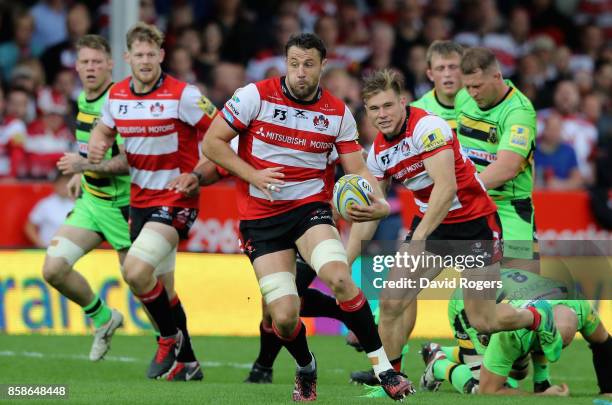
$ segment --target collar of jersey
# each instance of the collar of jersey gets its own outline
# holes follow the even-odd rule
[[[163,71],[159,78],[151,90],[148,91],[143,93],[139,93],[134,90],[132,78],[130,78],[129,87],[130,87],[130,91],[136,96],[145,96],[152,93],[158,89],[162,85],[166,75]]]
[[[450,106],[445,104],[440,101],[434,88],[433,93],[434,97],[437,103],[442,107],[446,109],[453,110],[454,110],[454,106]]]
[[[90,100],[85,97],[85,101],[88,103],[93,103],[97,101],[105,95],[112,86],[113,86],[114,82],[111,81],[111,82],[105,90],[99,95],[95,98]]]
[[[508,80],[504,80],[505,84],[509,87],[503,98],[495,104],[489,107],[482,108],[478,107],[481,111],[489,111],[493,109],[501,104],[508,99],[511,94],[513,93],[514,89],[514,87],[512,83]]]
[[[285,82],[285,76],[280,77],[281,88],[283,93],[287,98],[296,103],[304,105],[310,105],[314,104],[320,100],[322,96],[322,91],[321,87],[318,87],[316,95],[312,100],[308,101],[298,99],[293,96],[290,92]]]
[[[395,134],[388,137],[387,136],[383,134],[384,139],[389,142],[393,140],[402,134],[406,133],[407,127],[407,126],[410,114],[410,106],[406,104],[406,117],[402,126],[398,133]]]

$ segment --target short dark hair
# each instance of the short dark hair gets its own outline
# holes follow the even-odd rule
[[[444,57],[448,57],[455,53],[461,58],[464,53],[464,48],[459,44],[455,42],[447,40],[436,40],[428,47],[426,55],[427,64],[431,69],[431,61],[434,53],[440,55]]]
[[[98,50],[104,52],[107,56],[111,56],[111,49],[109,44],[107,40],[103,37],[99,35],[90,34],[86,35],[78,39],[76,46],[77,51],[79,51],[83,48],[88,48]]]
[[[482,47],[474,47],[465,51],[462,57],[460,67],[463,74],[471,74],[475,73],[479,70],[485,71],[492,67],[498,67],[498,63],[494,54],[490,49]]]
[[[310,33],[301,33],[292,35],[288,41],[285,46],[285,55],[287,56],[289,50],[293,45],[301,49],[316,49],[319,53],[322,60],[326,58],[326,50],[325,46],[323,42],[316,34]]]

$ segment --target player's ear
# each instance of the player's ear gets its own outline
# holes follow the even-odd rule
[[[124,61],[129,64],[130,58],[129,50],[127,51],[125,51],[123,57],[124,57]]]
[[[164,61],[165,54],[165,50],[162,48],[160,48],[160,63]]]
[[[431,82],[434,82],[432,69],[428,68],[427,67],[426,74],[428,78]]]
[[[327,58],[324,58],[323,60],[322,58],[321,67],[322,72],[325,68],[327,63]]]
[[[407,103],[407,98],[404,94],[400,95],[399,96],[400,104],[404,109]]]

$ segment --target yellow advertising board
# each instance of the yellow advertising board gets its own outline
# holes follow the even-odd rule
[[[176,289],[187,313],[190,331],[194,335],[222,335],[257,336],[261,312],[261,299],[258,285],[249,261],[244,255],[187,253],[179,253],[177,258]],[[41,272],[45,251],[21,250],[17,251],[0,251],[0,333],[17,334],[29,333],[82,334],[89,333],[89,325],[82,311],[77,305],[70,302],[47,284],[42,277]],[[94,290],[110,305],[123,313],[125,322],[123,333],[130,334],[150,333],[151,327],[139,303],[130,292],[120,275],[116,252],[109,250],[95,250],[76,263],[75,268],[85,276]],[[418,316],[413,337],[451,337],[447,316],[447,301],[420,300],[418,304]],[[337,334],[345,331],[339,324],[316,320],[306,320],[309,333]],[[600,301],[598,305],[603,322],[610,328],[612,324],[612,301]]]

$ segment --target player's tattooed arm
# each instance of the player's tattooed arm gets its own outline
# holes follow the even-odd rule
[[[87,158],[81,156],[75,153],[65,153],[63,157],[58,161],[57,166],[60,171],[64,174],[73,174],[80,173],[87,171],[103,174],[123,175],[129,173],[129,168],[126,155],[120,146],[120,153],[108,160],[103,160],[99,163],[90,163]]]

